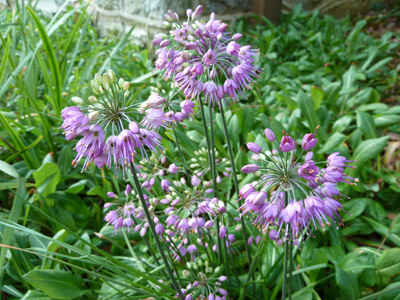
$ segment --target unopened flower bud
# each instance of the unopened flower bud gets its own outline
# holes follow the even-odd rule
[[[84,101],[79,97],[73,97],[71,98],[72,102],[73,102],[78,105],[83,105],[84,103]]]
[[[95,79],[98,84],[101,85],[105,82],[104,81],[102,77],[101,75],[100,77],[100,75],[96,73],[95,75]]]
[[[126,81],[123,83],[123,90],[127,91],[128,90],[130,86],[130,82]]]
[[[125,79],[121,78],[118,80],[118,84],[121,89],[123,89],[123,85],[125,81],[123,80]]]
[[[88,98],[89,102],[93,103],[97,103],[98,101],[98,99],[94,96],[89,96]]]
[[[90,112],[88,118],[89,116],[89,120],[91,121],[94,121],[98,119],[99,113],[99,111],[93,111],[95,112]]]
[[[103,79],[105,83],[110,84],[111,84],[111,79],[107,73],[104,73],[103,75]]]
[[[111,81],[111,83],[114,83],[116,79],[115,73],[111,68],[107,73]]]

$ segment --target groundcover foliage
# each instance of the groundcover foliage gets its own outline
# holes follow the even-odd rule
[[[232,31],[242,33],[241,43],[261,50],[256,64],[262,71],[249,90],[243,91],[240,102],[212,110],[196,101],[195,115],[172,128],[160,128],[163,152],[146,160],[139,154],[134,162],[145,175],[138,178],[149,203],[154,223],[165,224],[166,217],[155,218],[175,196],[187,193],[205,200],[214,188],[220,201],[209,200],[217,236],[205,234],[196,239],[193,231],[181,235],[179,240],[170,240],[163,235],[166,228],[154,227],[161,238],[161,251],[149,225],[107,226],[108,204],[126,200],[140,204],[137,191],[132,196],[129,183],[135,192],[135,176],[128,172],[125,180],[106,167],[99,170],[93,162],[82,172],[82,162],[75,168],[70,164],[76,156],[75,141],[67,141],[63,134],[61,112],[65,107],[75,105],[71,100],[74,95],[86,100],[92,93],[94,73],[102,74],[112,69],[117,78],[124,78],[129,84],[119,86],[122,93],[129,85],[128,103],[144,103],[154,90],[171,98],[170,108],[177,107],[186,97],[176,89],[171,96],[171,81],[165,82],[160,71],[154,71],[155,52],[132,45],[128,34],[100,38],[85,5],[73,8],[67,7],[51,18],[43,16],[33,8],[19,6],[15,11],[7,9],[1,12],[0,113],[0,229],[0,285],[3,296],[12,299],[170,299],[177,298],[177,287],[183,287],[186,299],[214,294],[229,299],[274,299],[284,296],[285,246],[252,225],[252,219],[238,217],[243,198],[237,202],[239,189],[255,180],[254,174],[240,171],[242,167],[254,163],[251,159],[259,149],[245,144],[252,142],[271,152],[274,146],[265,139],[264,128],[270,128],[278,136],[284,129],[301,145],[303,135],[316,131],[317,144],[313,149],[314,161],[326,161],[328,155],[337,152],[354,162],[345,173],[359,180],[356,185],[339,185],[344,212],[339,212],[345,224],[338,231],[334,225],[317,228],[314,233],[295,243],[289,255],[292,259],[289,294],[294,299],[396,299],[400,292],[400,229],[398,204],[400,189],[399,153],[400,111],[398,104],[398,36],[389,31],[377,40],[368,34],[366,21],[336,20],[331,17],[303,11],[298,7],[276,27],[263,18],[263,25],[250,26],[248,20],[237,20]],[[189,239],[188,254],[182,252],[176,243]],[[178,202],[174,206],[191,213],[194,202],[187,206]],[[198,288],[204,280],[210,284],[204,289]],[[210,140],[216,151],[208,151]],[[235,187],[234,172],[240,187]],[[231,154],[236,170],[232,170]],[[229,135],[231,150],[226,144]]]

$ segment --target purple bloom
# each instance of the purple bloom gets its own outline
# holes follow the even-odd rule
[[[265,134],[265,135],[270,142],[273,142],[276,138],[272,130],[268,128],[266,128],[264,132]]]
[[[168,169],[168,172],[172,174],[176,174],[178,172],[179,168],[175,163],[174,163],[170,165]]]
[[[102,129],[99,125],[95,124],[90,126],[89,128],[85,133],[84,137],[78,142],[76,147],[77,155],[72,164],[76,167],[83,156],[87,156],[86,157],[82,171],[86,170],[95,157],[101,156],[103,154],[104,142],[104,133]]]
[[[262,149],[261,148],[258,144],[251,142],[247,143],[247,145],[248,149],[254,153],[258,154],[259,153],[260,153]]]
[[[163,127],[167,127],[168,123],[170,120],[165,115],[165,114],[161,108],[153,108],[148,111],[145,117],[142,122],[142,125],[150,129],[157,129],[162,126]]]
[[[280,145],[280,150],[283,152],[289,152],[295,149],[296,147],[296,142],[288,135],[284,135],[282,138]]]
[[[167,179],[163,179],[161,182],[161,186],[164,191],[168,193],[171,191],[169,191],[169,187],[171,184]]]
[[[258,165],[254,164],[249,164],[242,167],[241,171],[246,174],[253,173],[257,171],[258,171]]]
[[[311,160],[302,165],[298,170],[298,174],[308,181],[314,181],[319,171],[319,168],[315,166],[314,162]]]
[[[316,145],[318,140],[315,137],[317,131],[319,127],[318,125],[314,133],[312,134],[313,133],[306,134],[303,138],[302,144],[302,148],[305,150],[311,150]]]

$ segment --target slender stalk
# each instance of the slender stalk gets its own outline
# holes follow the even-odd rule
[[[236,193],[239,193],[239,187],[237,177],[235,164],[231,146],[225,118],[223,106],[222,101],[220,107],[220,108],[223,124],[225,137],[226,139],[231,165],[234,182]],[[240,218],[245,242],[245,246],[248,258],[249,264],[250,266],[252,261],[250,248],[247,244],[248,237],[246,232],[245,223],[243,218]]]
[[[213,183],[214,196],[217,197],[217,184],[216,179],[217,175],[215,162],[216,162],[215,152],[214,141],[213,118],[212,111],[213,113],[212,107],[210,104],[209,109],[210,131],[210,135],[211,147],[212,148],[208,150],[211,152],[211,158],[210,162],[211,166]],[[219,220],[220,218],[218,215],[216,224],[217,228],[217,232],[218,238],[217,236],[218,248],[218,253],[220,264],[222,264],[223,263],[221,241],[218,237],[219,237],[220,228],[219,224]],[[224,245],[224,249],[226,247],[225,243]],[[229,269],[228,272],[229,274]]]
[[[137,175],[136,167],[131,161],[131,171],[134,181],[137,190],[141,204],[146,216],[146,218],[152,233],[158,249],[159,249],[161,257],[163,261],[166,268],[168,274],[171,279],[173,285],[182,300],[185,298],[173,274],[168,261],[163,250],[161,243],[155,229],[155,226],[152,219],[149,211],[146,204]]]
[[[284,257],[284,264],[283,277],[282,296],[282,300],[285,300],[286,298],[287,284],[287,266],[288,262],[289,248],[288,239],[285,235]],[[288,204],[288,193],[289,192],[285,191],[285,208]],[[290,235],[290,226],[288,231]],[[288,224],[285,226],[289,226]]]
[[[293,247],[293,242],[294,241],[290,240],[289,249],[289,261],[290,265],[289,266],[289,300],[291,300],[292,292],[292,281],[293,263],[292,251]]]
[[[178,140],[175,127],[174,125],[172,126],[174,134],[175,142],[177,146],[180,157],[181,160],[184,167],[187,178],[190,179],[189,174],[183,154],[179,143]]]
[[[288,241],[286,238],[285,242],[284,255],[284,263],[283,278],[282,295],[282,300],[284,300],[286,299],[287,281],[287,272],[288,254],[289,250],[288,249]]]
[[[208,153],[210,164],[212,160],[210,149],[210,144],[208,132],[207,127],[205,116],[204,110],[201,99],[200,98],[199,104],[200,102],[200,107],[202,118],[203,125],[206,139]],[[212,174],[212,169],[211,172]]]

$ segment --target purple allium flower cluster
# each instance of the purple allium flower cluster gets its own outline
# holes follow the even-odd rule
[[[107,223],[107,225],[112,225],[114,228],[115,235],[119,229],[123,228],[129,232],[131,231],[136,232],[140,231],[140,235],[143,236],[145,235],[149,226],[148,222],[145,219],[145,215],[142,207],[137,206],[134,196],[131,195],[132,190],[130,185],[128,184],[125,189],[124,193],[126,197],[124,203],[120,207],[117,203],[109,202],[104,205],[105,208],[109,208],[112,207],[113,209],[109,210],[106,215],[104,219]],[[112,192],[108,192],[107,196],[113,199],[118,199],[118,196]],[[153,219],[157,226],[160,220]],[[146,201],[149,199],[145,196]],[[151,205],[147,202],[149,207]],[[115,206],[119,207],[114,208]]]
[[[207,260],[203,261],[201,258],[197,258],[195,261],[186,263],[187,268],[183,272],[183,277],[187,279],[188,285],[182,291],[185,296],[185,300],[201,299],[206,300],[223,300],[228,299],[228,292],[222,287],[223,283],[227,280],[227,276],[221,275],[220,272],[220,267],[213,268]]]
[[[157,177],[161,177],[165,176],[168,172],[167,159],[165,156],[159,156],[152,153],[148,160],[141,160],[137,163],[136,167],[140,173],[137,174],[139,178],[143,179],[142,188],[150,192],[155,183],[159,181]],[[161,186],[164,190],[163,181],[165,180],[161,180]]]
[[[205,176],[204,175],[211,171],[211,164],[207,149],[204,147],[194,152],[196,157],[191,159],[190,167],[193,171],[195,175],[191,178],[193,182],[193,178]],[[217,183],[221,183],[223,177],[230,177],[230,174],[232,171],[230,167],[231,165],[230,161],[225,158],[220,158],[217,150],[215,148],[215,155],[216,157],[215,166],[217,173],[216,179]]]
[[[241,46],[236,42],[242,37],[240,33],[233,34],[226,32],[227,24],[215,18],[215,13],[211,14],[208,22],[199,19],[203,8],[199,5],[194,12],[188,9],[186,21],[181,22],[177,14],[169,10],[165,17],[165,25],[171,29],[169,35],[158,34],[153,41],[154,45],[162,47],[156,51],[157,57],[154,68],[165,71],[163,77],[167,80],[172,76],[176,86],[180,88],[188,99],[198,98],[202,94],[206,102],[213,103],[218,102],[222,99],[230,98],[234,101],[238,100],[239,94],[245,97],[243,93],[244,89],[249,89],[260,70],[254,63],[258,55],[258,50],[251,49],[249,45]]]
[[[218,216],[226,212],[226,208],[223,202],[216,198],[211,196],[213,192],[211,181],[204,181],[197,177],[198,181],[194,184],[187,184],[185,178],[181,177],[179,181],[175,181],[169,182],[166,178],[160,183],[164,186],[165,198],[160,200],[160,204],[163,205],[164,210],[166,227],[165,231],[166,235],[165,240],[171,244],[176,244],[176,247],[171,247],[174,257],[178,260],[187,254],[194,256],[198,251],[195,241],[206,232],[209,232],[214,225],[218,220]],[[203,247],[208,247],[207,242]]]
[[[257,163],[247,165],[242,168],[243,173],[255,173],[259,180],[245,185],[240,189],[239,198],[245,202],[240,206],[241,216],[251,214],[254,226],[266,233],[271,225],[278,229],[269,231],[269,238],[277,240],[280,245],[285,239],[292,239],[297,243],[299,237],[310,234],[319,225],[324,228],[326,224],[344,225],[339,213],[343,208],[339,201],[342,195],[339,191],[337,185],[341,183],[355,184],[358,180],[345,174],[345,168],[355,168],[347,164],[353,163],[337,153],[330,154],[325,162],[315,162],[313,152],[308,150],[313,149],[317,143],[316,132],[305,135],[302,142],[302,152],[296,156],[296,149],[297,145],[294,139],[284,132],[280,144],[276,139],[275,135],[270,129],[266,129],[265,134],[268,140],[274,144],[275,148],[271,151],[263,153],[261,147],[255,143],[247,143],[248,149],[253,153],[252,158]],[[282,229],[284,233],[280,240]],[[304,162],[299,161],[304,157]]]
[[[117,177],[121,168],[124,174],[129,163],[134,161],[138,152],[147,157],[146,151],[156,152],[162,148],[161,143],[162,137],[155,129],[163,125],[163,116],[148,118],[143,121],[138,120],[140,103],[133,103],[133,99],[129,99],[129,83],[121,78],[117,83],[114,71],[111,70],[101,76],[96,74],[95,79],[91,81],[91,87],[96,96],[91,96],[86,100],[76,97],[72,97],[72,101],[78,106],[67,107],[62,112],[63,123],[61,127],[65,130],[66,139],[70,140],[80,135],[82,136],[75,148],[77,155],[73,162],[75,168],[84,157],[83,172],[93,161],[100,169],[105,165],[109,168],[115,165],[115,173]]]

